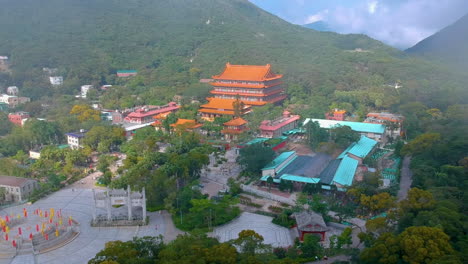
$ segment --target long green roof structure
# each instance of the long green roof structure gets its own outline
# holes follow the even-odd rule
[[[303,125],[305,126],[309,122],[318,122],[321,128],[330,129],[335,128],[339,126],[349,126],[352,130],[363,133],[370,133],[383,134],[385,131],[385,126],[381,124],[377,124],[358,122],[342,121],[322,119],[314,119],[308,118],[304,121]]]

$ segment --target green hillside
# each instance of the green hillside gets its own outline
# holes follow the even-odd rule
[[[421,41],[407,50],[408,53],[420,55],[428,58],[438,60],[442,62],[447,63],[452,66],[459,67],[463,71],[467,72],[468,66],[468,13],[454,23],[431,36]]]
[[[351,104],[365,100],[368,107],[387,108],[400,102],[398,98],[403,92],[403,100],[420,100],[431,106],[440,107],[463,101],[459,94],[464,91],[461,87],[458,76],[421,59],[414,58],[363,35],[343,35],[327,32],[318,32],[288,23],[258,8],[246,0],[176,0],[166,1],[144,0],[41,0],[3,0],[0,12],[0,54],[11,56],[12,76],[0,75],[0,85],[15,84],[23,88],[22,92],[36,98],[57,93],[73,94],[77,92],[79,85],[90,83],[98,85],[106,83],[126,85],[126,89],[118,89],[102,98],[108,107],[127,106],[138,103],[160,103],[171,99],[174,94],[204,97],[210,88],[198,83],[198,78],[206,78],[221,71],[226,62],[237,64],[272,64],[275,71],[285,74],[292,104],[321,105],[314,110],[310,110],[310,114],[322,113],[332,98]],[[50,88],[42,72],[41,67],[56,67],[65,78],[64,86],[59,89]],[[140,76],[125,84],[115,78],[114,73],[119,69],[138,69]],[[398,92],[382,87],[400,80],[405,88]],[[448,88],[455,93],[444,93]],[[130,98],[132,94],[140,96]]]

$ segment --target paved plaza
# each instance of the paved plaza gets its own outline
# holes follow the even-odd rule
[[[215,228],[211,236],[218,238],[222,243],[237,238],[239,233],[243,230],[250,229],[263,236],[265,245],[266,244],[272,245],[274,247],[288,247],[293,245],[293,241],[289,229],[276,225],[272,223],[272,217],[252,213],[244,212],[238,218],[225,225]]]
[[[46,210],[52,208],[57,210],[61,209],[64,215],[71,215],[79,224],[80,233],[73,241],[57,249],[42,254],[34,255],[20,255],[11,260],[0,259],[0,263],[24,264],[35,263],[60,264],[64,263],[71,264],[83,264],[95,256],[98,252],[104,248],[106,242],[115,240],[130,241],[133,237],[152,236],[164,235],[165,241],[172,240],[180,233],[173,225],[172,221],[169,214],[165,212],[148,213],[150,221],[149,225],[140,227],[136,226],[120,227],[90,227],[94,205],[92,189],[67,188],[59,191],[31,205],[21,205],[0,210],[0,215],[15,215],[22,212],[25,207],[30,213],[37,209],[41,209]]]

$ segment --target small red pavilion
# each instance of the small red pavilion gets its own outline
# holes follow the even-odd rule
[[[314,234],[319,235],[322,241],[324,241],[326,233],[329,229],[325,223],[322,216],[312,211],[303,211],[298,213],[295,213],[291,216],[294,216],[297,224],[296,227],[298,231],[300,241],[303,241],[305,234]]]

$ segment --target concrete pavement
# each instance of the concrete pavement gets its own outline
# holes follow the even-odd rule
[[[106,242],[117,240],[125,241],[130,240],[134,237],[152,236],[165,235],[165,241],[173,240],[181,232],[176,229],[173,224],[170,215],[166,212],[153,212],[148,214],[150,220],[149,225],[140,227],[136,226],[120,227],[91,227],[90,224],[94,207],[92,189],[73,188],[71,187],[59,191],[48,196],[31,205],[23,205],[4,209],[0,211],[0,215],[10,214],[20,212],[25,208],[30,212],[38,208],[45,209],[53,208],[62,210],[63,215],[71,215],[79,224],[80,234],[71,242],[55,250],[34,256],[20,256],[12,263],[35,263],[60,264],[64,263],[71,264],[80,264],[85,263],[103,249]],[[82,183],[77,183],[78,187]]]
[[[410,166],[411,158],[410,156],[406,156],[403,160],[400,178],[400,188],[397,195],[399,201],[406,199],[408,192],[411,187],[412,181],[412,173],[409,167]]]

